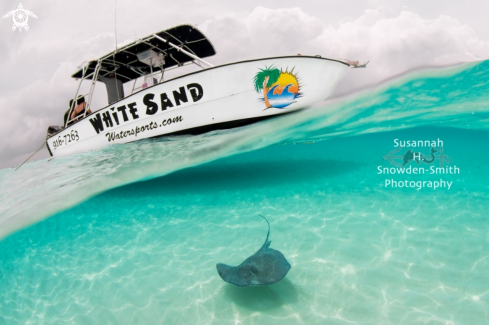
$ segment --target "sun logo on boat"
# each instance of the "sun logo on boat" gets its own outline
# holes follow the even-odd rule
[[[296,73],[293,72],[294,68],[289,72],[286,68],[285,72],[275,67],[271,66],[260,70],[255,76],[253,81],[256,92],[263,94],[263,98],[259,99],[264,102],[266,106],[265,110],[273,107],[281,109],[286,107],[295,102],[295,99],[301,97],[299,78]]]

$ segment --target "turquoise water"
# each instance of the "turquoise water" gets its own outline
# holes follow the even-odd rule
[[[489,170],[489,79],[489,61],[442,69],[417,71],[362,93],[314,109],[238,129],[214,132],[196,137],[179,137],[113,146],[103,150],[46,161],[30,162],[16,172],[10,169],[0,171],[0,324],[46,324],[278,324],[487,324],[489,308]],[[280,250],[293,267],[284,280],[266,287],[239,288],[221,281],[214,266],[217,262],[236,265],[262,246],[267,229],[258,212],[270,219],[272,248]],[[443,167],[458,167],[459,174],[379,174],[378,167],[395,167],[382,158],[394,149],[394,140],[443,140],[444,153],[451,158]],[[385,180],[415,182],[451,182],[451,187],[388,187]],[[439,167],[439,158],[432,165],[410,162],[409,167]],[[430,147],[414,148],[428,156]]]

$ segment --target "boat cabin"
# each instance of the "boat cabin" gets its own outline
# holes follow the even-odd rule
[[[212,56],[216,53],[212,44],[198,29],[190,25],[180,25],[137,40],[118,49],[98,59],[87,62],[71,76],[80,81],[74,97],[77,100],[71,100],[69,108],[64,117],[64,128],[90,114],[94,88],[97,82],[104,83],[107,90],[108,105],[110,105],[132,94],[164,81],[164,72],[170,70],[192,64],[199,66],[203,69],[207,66],[214,66],[201,58]],[[81,89],[82,82],[90,82],[88,93],[82,94]],[[125,95],[123,85],[132,82],[131,92]],[[138,79],[142,82],[137,85]]]

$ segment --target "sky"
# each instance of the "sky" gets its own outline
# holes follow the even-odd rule
[[[350,93],[420,67],[449,65],[489,58],[489,1],[429,0],[400,1],[396,0],[330,0],[298,1],[286,0],[274,1],[182,0],[176,1],[148,0],[128,1],[124,0],[96,1],[24,0],[21,5],[39,18],[28,17],[29,31],[12,31],[12,17],[0,19],[0,168],[13,167],[22,162],[43,143],[48,125],[60,125],[70,99],[76,93],[77,83],[71,76],[82,62],[97,58],[114,50],[116,43],[120,45],[179,24],[188,23],[197,27],[211,40],[218,54],[205,60],[217,65],[241,60],[284,55],[319,55],[330,58],[369,61],[368,68],[351,70],[338,85],[333,96]],[[2,17],[10,11],[18,8],[20,1],[0,0],[0,13]],[[96,90],[97,104],[106,106],[105,89],[101,83]],[[44,147],[33,159],[43,159],[49,156]]]

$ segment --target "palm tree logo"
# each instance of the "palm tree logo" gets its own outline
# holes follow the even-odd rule
[[[295,99],[301,97],[299,79],[299,77],[293,72],[294,68],[289,72],[286,68],[285,72],[273,66],[263,68],[256,74],[253,81],[256,92],[263,94],[263,98],[259,99],[264,102],[266,106],[265,110],[271,108],[284,108],[295,102]]]

